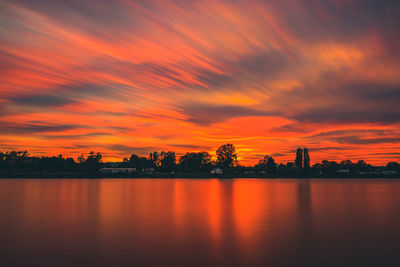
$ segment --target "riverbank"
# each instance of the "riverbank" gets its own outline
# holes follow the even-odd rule
[[[194,173],[164,173],[160,172],[148,173],[112,173],[90,172],[0,172],[0,179],[38,178],[39,179],[66,179],[70,178],[81,179],[126,178],[134,179],[137,178],[158,178],[171,179],[176,178],[199,179],[214,179],[251,178],[269,179],[284,178],[297,178],[301,179],[316,178],[354,178],[358,179],[366,178],[364,179],[373,178],[400,178],[399,175],[366,174],[347,173],[345,174],[337,173],[328,173],[322,174],[318,173],[298,173],[296,174],[278,173],[274,175],[258,174],[229,173],[225,174]]]

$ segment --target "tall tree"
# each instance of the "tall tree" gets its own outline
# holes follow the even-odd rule
[[[300,147],[297,149],[295,163],[295,167],[298,169],[302,169],[303,167],[303,151]]]
[[[237,156],[235,148],[233,144],[224,144],[219,147],[216,152],[217,156],[217,164],[222,167],[225,168],[233,167],[234,165],[237,161]]]
[[[310,159],[309,150],[307,148],[303,148],[303,155],[304,159],[303,166],[305,170],[309,170],[310,168]]]

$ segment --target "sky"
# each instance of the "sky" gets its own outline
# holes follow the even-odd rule
[[[179,155],[191,151],[207,151],[213,154],[220,144],[229,143],[235,144],[241,165],[254,164],[265,155],[273,156],[277,162],[293,161],[297,146],[309,147],[312,163],[323,160],[365,159],[368,163],[379,164],[400,160],[400,15],[400,0],[324,0],[216,1],[212,0],[190,1],[150,0],[142,1],[120,0],[67,0],[0,0],[0,150],[27,150],[34,155],[63,155],[71,158],[93,150],[102,152],[106,161],[115,161],[131,154],[148,155],[151,151],[174,150]]]

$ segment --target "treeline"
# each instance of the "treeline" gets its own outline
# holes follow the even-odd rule
[[[81,171],[82,172],[97,172],[102,166],[102,154],[98,153],[90,152],[86,157],[82,154],[78,157],[76,161],[72,158],[65,158],[61,155],[49,157],[45,156],[40,157],[36,156],[32,156],[26,151],[12,151],[8,152],[0,152],[0,170],[3,171],[26,172],[75,172]]]
[[[355,162],[345,160],[338,162],[325,160],[310,166],[310,154],[308,148],[298,148],[294,157],[294,161],[277,164],[273,157],[267,155],[255,165],[250,167],[240,165],[234,144],[224,144],[217,149],[215,159],[207,152],[189,152],[179,157],[172,151],[151,152],[147,157],[134,154],[124,158],[122,162],[110,163],[104,163],[102,154],[98,152],[91,152],[85,156],[84,154],[79,155],[76,160],[72,158],[65,158],[61,155],[50,157],[44,156],[40,157],[32,156],[26,151],[20,151],[0,152],[0,176],[4,177],[22,173],[35,175],[56,174],[64,175],[71,174],[100,174],[101,168],[135,168],[135,176],[145,176],[149,174],[169,174],[179,176],[179,174],[184,176],[197,175],[210,176],[211,173],[222,176],[271,177],[314,177],[371,176],[389,175],[397,177],[400,172],[400,164],[396,162],[391,162],[382,167],[373,166],[362,160]]]
[[[193,152],[187,153],[178,158],[175,152],[171,151],[152,152],[146,157],[133,154],[129,157],[124,158],[122,162],[118,163],[104,163],[102,154],[99,152],[91,152],[86,156],[83,154],[79,155],[76,160],[72,158],[65,158],[61,155],[50,157],[44,156],[40,157],[34,156],[30,156],[27,151],[20,151],[0,152],[0,171],[30,171],[67,172],[98,172],[101,167],[136,168],[138,172],[147,172],[151,171],[166,172],[174,172],[178,171],[191,172],[208,172],[213,168],[217,167],[222,168],[227,171],[238,166],[237,155],[235,148],[232,144],[225,144],[218,148],[217,152],[217,160],[213,161],[211,155],[207,152]]]
[[[151,152],[148,157],[140,157],[137,155],[133,154],[128,158],[124,158],[123,162],[119,167],[128,167],[135,168],[139,171],[145,171],[151,168],[161,172],[174,172],[179,171],[191,173],[198,172],[208,172],[213,168],[220,168],[226,171],[230,171],[239,166],[237,159],[237,155],[235,147],[231,144],[226,144],[219,147],[216,152],[217,159],[214,162],[211,155],[207,152],[189,152],[178,158],[175,152],[171,151],[165,152]]]

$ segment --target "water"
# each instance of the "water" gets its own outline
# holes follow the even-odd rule
[[[38,179],[0,180],[0,266],[24,265],[49,266],[126,265],[209,266],[213,265],[326,266],[380,266],[385,265],[400,266],[400,180],[351,180],[335,179],[315,180],[275,179],[271,180],[253,179],[212,180],[168,179],[95,179],[91,180],[67,179],[42,180]]]

